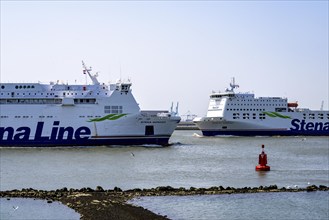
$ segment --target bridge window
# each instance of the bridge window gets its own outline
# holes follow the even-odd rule
[[[74,104],[95,104],[96,103],[96,99],[74,99]]]

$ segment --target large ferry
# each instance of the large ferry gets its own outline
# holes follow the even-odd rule
[[[304,136],[329,136],[329,111],[319,110],[312,110],[305,108],[298,108],[298,102],[288,102],[287,98],[275,97],[255,97],[255,95],[250,93],[236,93],[234,90],[239,87],[235,82],[233,77],[230,87],[223,92],[213,92],[210,96],[210,101],[206,117],[199,117],[194,119],[194,122],[202,132],[204,136],[226,135],[249,136],[296,136],[300,135]]]
[[[100,83],[97,78],[97,74],[93,75],[83,62],[83,73],[90,77],[92,84],[74,85],[55,83],[44,84],[38,83],[0,83],[0,146],[83,146],[106,145],[168,145],[168,141],[180,120],[179,116],[174,111],[141,111],[137,102],[132,94],[130,81],[124,82],[120,80],[112,84]]]

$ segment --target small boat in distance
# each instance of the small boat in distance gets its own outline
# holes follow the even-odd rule
[[[115,83],[111,84],[100,83],[97,79],[97,74],[92,76],[91,71],[83,62],[83,73],[90,77],[92,84],[84,85],[51,83],[47,84],[35,83],[0,83],[0,146],[18,147],[31,146],[84,146],[107,145],[168,145],[168,141],[181,119],[175,112],[163,111],[142,111],[132,94],[130,81],[126,82],[119,80]]]
[[[226,135],[249,136],[274,136],[278,135],[287,136],[305,135],[314,136],[329,136],[329,111],[319,110],[312,110],[305,108],[298,108],[298,102],[288,102],[287,98],[275,97],[255,97],[255,95],[250,93],[236,93],[234,90],[239,87],[233,79],[230,85],[230,89],[226,89],[225,92],[213,92],[210,96],[208,111],[206,117],[199,117],[192,120],[202,132],[204,136]]]

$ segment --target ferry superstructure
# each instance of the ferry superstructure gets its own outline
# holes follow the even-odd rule
[[[88,74],[92,81],[92,84],[81,85],[52,83],[48,84],[34,83],[0,83],[0,146],[12,146],[16,147],[27,146],[84,146],[107,145],[168,145],[168,141],[180,120],[179,116],[175,112],[163,111],[141,111],[131,91],[132,83],[120,81],[110,84],[99,83],[97,79],[97,74],[91,75],[91,68],[87,68],[83,62],[84,74]]]
[[[202,132],[204,136],[226,135],[247,136],[324,136],[329,136],[329,111],[319,110],[312,110],[304,108],[298,108],[298,102],[289,103],[287,98],[275,97],[256,97],[251,93],[236,93],[234,90],[239,87],[234,80],[230,84],[230,88],[225,90],[225,92],[213,92],[210,96],[209,106],[206,117],[199,117],[194,119],[194,122]]]

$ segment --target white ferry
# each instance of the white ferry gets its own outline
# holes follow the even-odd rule
[[[225,92],[213,92],[210,96],[210,101],[206,117],[199,117],[192,120],[202,132],[204,136],[226,135],[247,136],[287,136],[292,135],[329,136],[329,111],[317,110],[316,111],[304,108],[298,108],[298,102],[289,103],[286,98],[276,97],[260,97],[256,98],[254,94],[246,93],[235,93],[234,90],[240,86],[235,84],[234,79],[230,85],[230,89],[226,89]]]
[[[54,83],[47,84],[35,83],[0,83],[0,146],[83,146],[106,145],[168,145],[168,141],[180,120],[177,112],[161,111],[141,111],[131,91],[131,82],[119,82],[112,84],[101,84],[97,79],[97,74],[91,75],[91,68],[87,68],[83,62],[84,74],[88,74],[93,84],[79,85],[74,85]]]

